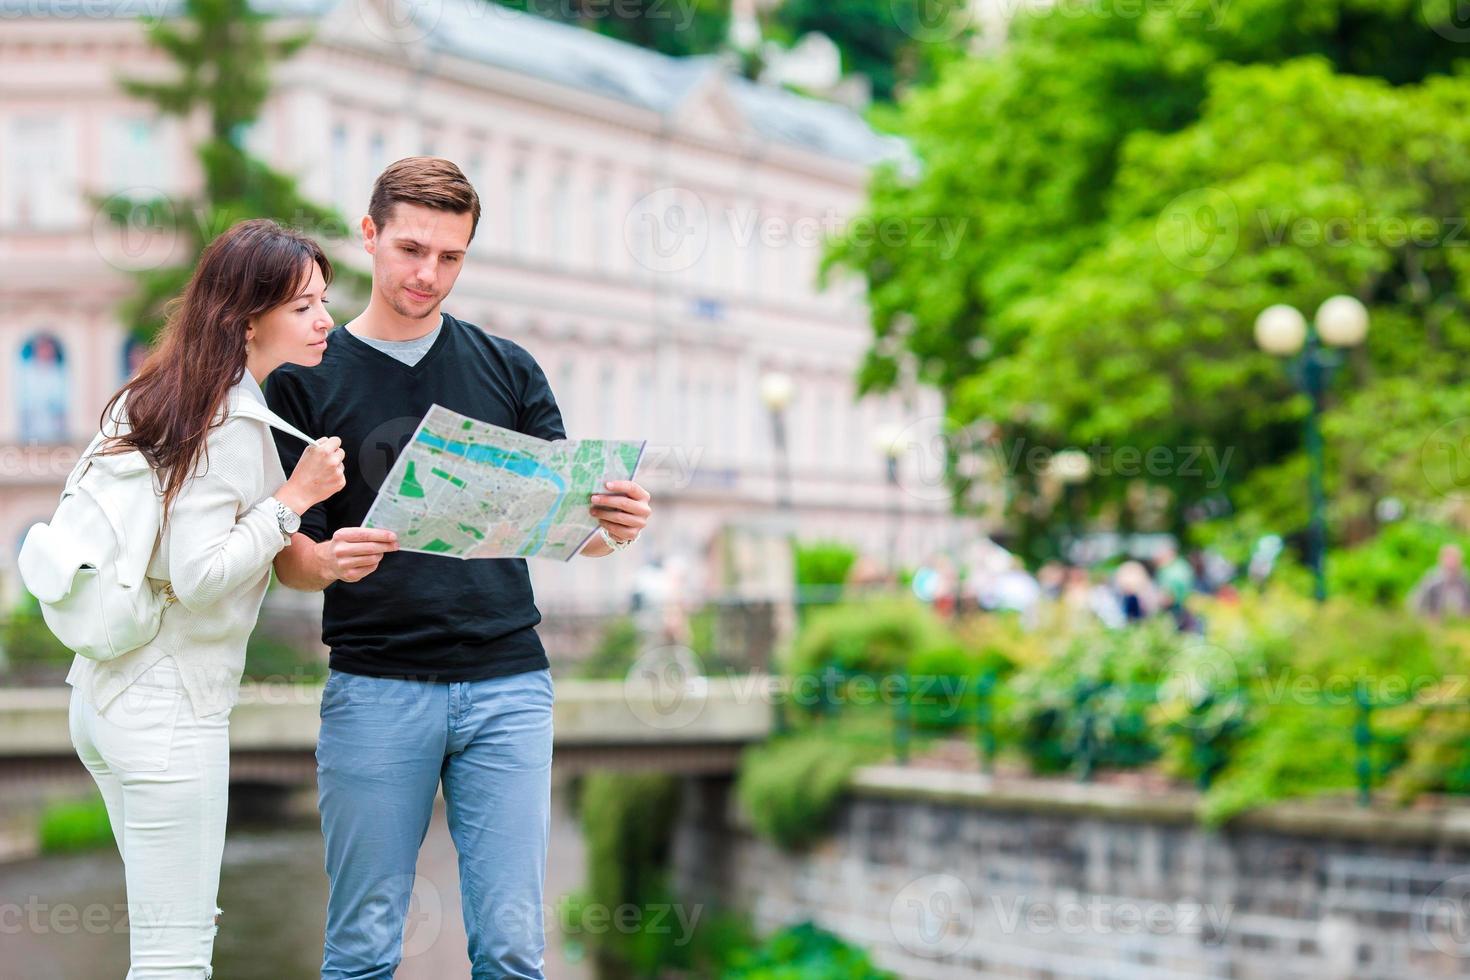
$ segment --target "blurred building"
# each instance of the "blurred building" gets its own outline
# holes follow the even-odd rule
[[[654,493],[658,519],[635,551],[607,562],[532,563],[543,608],[615,608],[626,602],[639,563],[655,558],[683,562],[699,589],[723,588],[708,556],[722,529],[759,542],[795,525],[799,539],[837,538],[912,562],[973,532],[951,516],[925,441],[938,426],[932,394],[855,401],[852,378],[870,339],[861,281],[816,285],[823,235],[860,208],[868,171],[878,161],[903,158],[903,145],[874,133],[850,110],[745,81],[716,57],[672,58],[476,0],[277,0],[268,9],[288,22],[315,24],[314,41],[275,71],[276,88],[260,121],[243,137],[260,158],[297,177],[308,196],[336,206],[355,227],[376,173],[402,155],[435,153],[460,163],[481,194],[485,215],[448,310],[529,347],[547,371],[571,435],[648,438],[642,478]],[[138,362],[115,311],[133,283],[126,270],[168,262],[174,239],[161,224],[118,231],[94,202],[112,195],[188,192],[199,180],[193,149],[205,121],[167,119],[119,91],[117,76],[171,75],[173,67],[145,41],[143,22],[178,10],[162,0],[0,0],[0,500],[0,571],[10,571],[24,529],[52,512],[57,488],[95,427],[104,402]],[[774,371],[794,381],[785,417],[790,466],[788,518],[780,517],[780,468],[761,380]],[[890,425],[905,426],[914,446],[891,477],[874,433]],[[360,246],[340,229],[318,229],[340,260],[366,265]]]

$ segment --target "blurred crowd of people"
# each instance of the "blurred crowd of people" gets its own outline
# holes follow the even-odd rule
[[[1033,575],[1017,556],[997,547],[989,550],[963,573],[947,555],[935,555],[917,569],[911,582],[914,593],[944,615],[969,609],[1018,613],[1025,622],[1034,622],[1046,609],[1058,609],[1081,620],[1093,620],[1113,629],[1157,617],[1169,617],[1180,630],[1199,631],[1203,625],[1188,601],[1191,595],[1201,593],[1233,597],[1235,566],[1213,552],[1195,551],[1185,558],[1172,543],[1163,543],[1147,558],[1129,558],[1107,569],[1055,561],[1044,563]]]

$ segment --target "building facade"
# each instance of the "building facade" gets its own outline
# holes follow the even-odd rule
[[[528,347],[546,371],[572,436],[648,439],[641,478],[655,496],[656,519],[636,549],[605,562],[532,563],[542,608],[617,608],[625,604],[640,562],[680,557],[702,590],[728,589],[708,559],[722,530],[848,541],[881,558],[888,548],[910,563],[977,533],[972,524],[954,519],[923,446],[939,422],[932,394],[857,399],[852,378],[870,339],[862,281],[847,279],[817,288],[823,237],[859,211],[870,167],[905,153],[850,110],[750,83],[715,57],[672,58],[476,0],[277,0],[270,10],[290,27],[312,26],[313,41],[274,71],[275,89],[260,119],[243,138],[254,152],[357,225],[378,171],[412,153],[445,156],[461,165],[481,195],[484,217],[447,310]],[[145,353],[127,338],[116,311],[133,286],[129,270],[168,263],[176,241],[163,223],[118,230],[97,203],[115,195],[186,194],[200,182],[193,150],[205,120],[166,118],[120,91],[117,77],[170,76],[172,66],[146,42],[142,22],[177,12],[158,0],[0,0],[0,494],[0,575],[10,572],[25,528],[51,514],[61,481],[94,430],[103,405]],[[762,381],[775,372],[793,382],[784,416],[790,476],[784,481]],[[339,261],[367,265],[355,231],[315,228]],[[912,447],[891,475],[874,433],[893,425],[906,430]]]

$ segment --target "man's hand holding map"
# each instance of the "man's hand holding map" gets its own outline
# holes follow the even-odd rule
[[[397,533],[399,550],[444,555],[460,558],[535,557],[570,560],[596,532],[599,521],[588,511],[591,494],[603,492],[606,480],[633,480],[646,442],[585,439],[547,441],[470,418],[435,404],[427,413],[383,483],[362,525]]]

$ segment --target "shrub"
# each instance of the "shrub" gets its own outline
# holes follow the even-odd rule
[[[277,681],[286,680],[296,682],[325,679],[328,672],[327,665],[314,653],[297,645],[257,630],[247,641],[246,660],[243,676],[247,679],[262,681]]]
[[[929,609],[912,599],[885,597],[858,604],[845,604],[813,612],[798,635],[785,665],[792,675],[818,675],[830,667],[846,674],[891,675],[903,673],[913,655],[951,645],[954,641],[944,626]]]
[[[53,635],[42,617],[39,603],[26,593],[22,600],[0,624],[0,662],[16,673],[27,674],[61,669],[72,662],[74,654]]]
[[[1466,692],[1463,677],[1441,682],[1404,705],[1382,711],[1375,720],[1375,730],[1383,730],[1393,749],[1399,735],[1413,734],[1402,751],[1403,764],[1390,776],[1387,787],[1394,799],[1404,805],[1422,794],[1437,792],[1456,794],[1470,793],[1470,704],[1466,704]]]
[[[835,730],[824,726],[792,734],[744,750],[736,785],[737,798],[760,835],[790,850],[802,848],[828,831],[829,821],[853,770],[863,764],[877,761],[887,754],[887,744],[878,740],[841,737]]]
[[[678,965],[689,949],[676,946],[677,932],[652,928],[652,920],[645,914],[636,930],[608,929],[607,920],[620,906],[631,905],[645,911],[652,905],[672,903],[667,884],[670,840],[679,802],[679,779],[660,773],[623,773],[597,772],[585,776],[579,792],[579,808],[587,850],[588,888],[565,906],[570,931],[584,934],[597,959],[600,977],[655,977],[661,967]],[[583,919],[588,905],[597,909],[598,920]]]
[[[1353,728],[1358,716],[1354,694],[1361,684],[1375,703],[1392,703],[1437,684],[1443,676],[1465,676],[1468,650],[1458,633],[1426,626],[1402,611],[1366,606],[1339,598],[1320,607],[1312,604],[1291,608],[1256,636],[1262,658],[1261,669],[1248,680],[1249,715],[1230,761],[1222,768],[1205,799],[1205,819],[1216,824],[1245,809],[1288,798],[1331,792],[1351,792],[1357,785]],[[1402,712],[1374,712],[1381,743],[1374,755],[1375,776],[1394,772],[1405,760],[1404,743],[1412,731],[1413,720]]]
[[[1388,525],[1373,539],[1354,548],[1331,552],[1326,564],[1330,595],[1385,605],[1397,605],[1406,601],[1415,586],[1437,561],[1439,549],[1445,544],[1456,544],[1470,552],[1470,545],[1464,536],[1445,526],[1426,522],[1404,521]]]
[[[841,542],[819,541],[796,545],[794,552],[794,571],[798,593],[804,613],[810,603],[826,604],[838,600],[857,556],[854,550]]]
[[[618,616],[605,626],[600,641],[589,658],[581,664],[577,672],[579,677],[594,679],[623,679],[637,658],[639,651],[639,634],[636,624],[631,616]]]
[[[758,948],[737,956],[721,976],[721,980],[896,980],[894,975],[877,969],[871,963],[866,953],[807,921],[783,929],[771,936]]]
[[[113,843],[114,838],[105,804],[99,796],[87,801],[49,804],[41,814],[38,829],[39,846],[43,853],[61,853],[103,847]]]
[[[1034,770],[1043,773],[1075,769],[1085,776],[1096,767],[1136,767],[1155,760],[1162,749],[1149,722],[1156,683],[1179,643],[1179,635],[1168,622],[1157,620],[1124,630],[1090,629],[1070,637],[1060,654],[1046,663],[1018,671],[1009,684],[1007,713],[1015,736]]]

